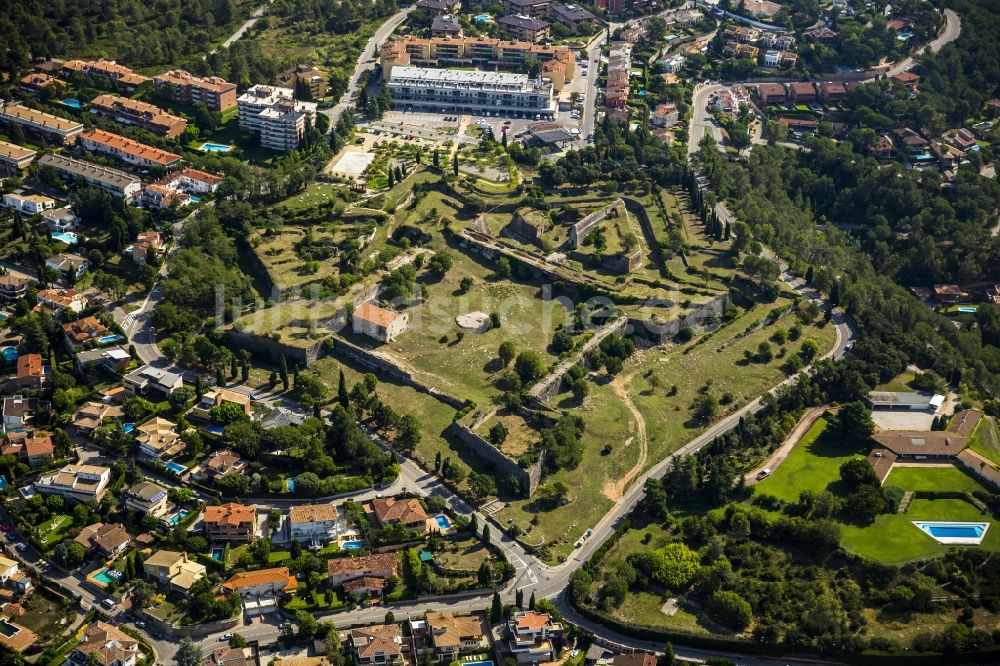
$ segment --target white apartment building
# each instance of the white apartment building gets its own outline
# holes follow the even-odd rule
[[[258,84],[250,88],[242,95],[237,98],[239,125],[241,130],[259,134],[262,147],[280,151],[287,151],[297,149],[304,135],[307,122],[315,125],[317,104],[294,99],[293,89]]]
[[[447,112],[477,114],[490,113],[508,115],[550,115],[556,112],[556,104],[551,83],[538,79],[530,79],[528,75],[503,72],[397,67],[392,69],[388,85],[394,106],[405,111]]]
[[[290,540],[303,543],[309,546],[320,547],[337,538],[343,525],[337,507],[332,504],[300,505],[294,506],[289,509],[288,518]]]
[[[91,500],[99,501],[103,498],[110,480],[110,469],[102,466],[79,464],[70,464],[55,472],[41,476],[35,483],[36,490],[43,494],[58,495],[85,503]]]
[[[4,195],[3,199],[4,205],[24,215],[28,216],[38,214],[55,207],[56,201],[51,198],[39,195],[22,195],[14,193]]]

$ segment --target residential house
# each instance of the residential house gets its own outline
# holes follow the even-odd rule
[[[772,19],[780,10],[782,6],[769,0],[744,0],[742,5],[746,14],[753,18],[764,19]]]
[[[890,78],[890,82],[893,88],[897,86],[903,87],[909,89],[911,93],[917,93],[920,80],[920,76],[913,72],[905,71],[892,75]]]
[[[187,120],[171,114],[152,104],[115,95],[104,94],[96,97],[90,103],[90,113],[127,125],[132,125],[154,134],[170,139],[175,138],[183,134],[187,126]]]
[[[338,537],[343,521],[339,514],[337,506],[327,503],[322,504],[298,505],[290,507],[288,514],[289,534],[291,540],[317,547],[324,545]]]
[[[65,340],[70,350],[75,351],[86,344],[99,342],[101,338],[110,337],[111,333],[107,327],[99,320],[91,315],[62,325]]]
[[[88,550],[92,550],[98,555],[106,559],[112,559],[128,548],[131,543],[131,537],[122,525],[118,523],[107,524],[101,523],[96,523],[84,528],[74,540]]]
[[[277,606],[277,599],[284,595],[294,593],[298,586],[298,582],[295,576],[290,573],[287,566],[239,573],[235,574],[221,584],[221,588],[224,593],[238,595],[243,598],[244,611],[247,616],[269,612],[275,610]]]
[[[382,499],[378,498],[374,499],[371,504],[373,513],[379,525],[383,527],[389,527],[395,525],[401,525],[410,530],[422,533],[426,531],[429,517],[420,501],[415,498],[399,500],[390,497]]]
[[[277,75],[276,80],[279,85],[298,91],[300,86],[308,90],[307,100],[319,100],[325,97],[329,88],[329,74],[314,67],[300,64]]]
[[[214,407],[226,404],[235,404],[245,415],[250,416],[252,412],[252,408],[251,401],[248,395],[223,388],[208,390],[192,408],[190,412],[193,416],[197,416],[206,420],[210,418],[211,410]]]
[[[883,134],[878,137],[874,145],[869,148],[869,153],[874,157],[881,160],[891,159],[893,151],[893,144],[891,139],[887,136]]]
[[[0,100],[0,122],[8,126],[18,125],[28,133],[41,137],[58,145],[65,145],[72,144],[83,130],[82,123],[35,110],[22,104]]]
[[[160,232],[153,230],[140,232],[131,248],[131,257],[133,262],[139,266],[145,265],[150,251],[159,252],[164,246],[163,238]]]
[[[461,8],[461,2],[456,0],[417,0],[414,6],[432,16],[447,14],[457,15]]]
[[[964,128],[960,128],[955,132],[950,141],[952,145],[963,152],[968,152],[977,145],[976,137],[971,130]]]
[[[396,312],[382,308],[370,302],[365,302],[356,308],[352,315],[352,329],[355,334],[362,334],[383,342],[390,342],[405,330],[408,324],[408,315]]]
[[[219,77],[198,77],[184,70],[171,70],[155,76],[155,82],[158,89],[167,91],[175,101],[184,104],[203,103],[210,111],[221,112],[237,105],[237,84],[230,83]]]
[[[82,641],[68,654],[66,662],[66,666],[116,666],[135,666],[142,655],[139,641],[125,633],[115,625],[101,621],[95,621],[86,627]]]
[[[16,585],[26,578],[20,570],[18,562],[0,555],[0,585],[7,587]],[[30,580],[28,584],[30,587]]]
[[[44,211],[41,214],[43,220],[47,227],[54,233],[60,233],[76,229],[79,222],[79,218],[75,214],[70,207],[60,207]]]
[[[411,632],[430,650],[433,661],[447,663],[459,659],[462,655],[479,654],[489,651],[490,646],[483,620],[478,616],[456,616],[450,612],[443,611],[439,612],[427,612],[422,624],[414,625],[411,620]]]
[[[248,647],[230,647],[228,644],[213,648],[210,655],[204,659],[201,666],[256,666],[257,662],[254,658],[254,648]]]
[[[944,306],[949,306],[964,302],[968,302],[970,298],[970,293],[953,284],[937,284],[932,287],[934,293],[934,297],[937,303]]]
[[[456,16],[449,14],[442,14],[434,17],[431,26],[431,34],[433,38],[450,37],[460,37],[463,35],[461,23]]]
[[[378,599],[383,595],[385,588],[385,580],[381,578],[363,576],[343,583],[343,591],[347,596],[358,599]]]
[[[669,74],[676,74],[682,69],[688,59],[682,54],[675,54],[662,60],[664,71]]]
[[[16,390],[39,390],[46,382],[46,372],[41,355],[32,353],[22,355],[18,357],[16,367],[16,376],[7,384]]]
[[[48,404],[40,401],[36,398],[26,398],[19,396],[3,398],[3,432],[9,432],[30,427],[33,422],[35,412]]]
[[[110,347],[78,351],[74,357],[76,369],[83,374],[96,369],[102,369],[116,375],[124,371],[128,366],[132,359],[128,351],[120,345]]]
[[[784,102],[787,98],[787,94],[784,85],[775,83],[764,83],[756,85],[757,96],[764,105]]]
[[[819,27],[803,32],[803,37],[810,41],[827,45],[835,43],[838,38],[838,33],[826,27]]]
[[[63,253],[52,256],[46,259],[46,267],[58,272],[63,275],[70,276],[78,280],[89,267],[89,261],[80,255],[68,253]]]
[[[505,9],[507,14],[530,16],[538,18],[548,18],[550,7],[554,4],[554,0],[505,0]]]
[[[172,172],[156,183],[165,188],[198,195],[215,193],[224,180],[222,176],[191,168],[186,168]]]
[[[54,455],[54,448],[51,436],[48,432],[37,431],[32,433],[25,430],[7,433],[3,442],[0,446],[0,454],[7,455],[14,455],[26,462],[32,469],[40,466]]]
[[[125,493],[125,506],[127,510],[135,511],[141,514],[156,517],[162,517],[168,510],[168,494],[166,489],[152,482],[142,481],[129,488]]]
[[[814,85],[811,83],[796,82],[788,85],[788,93],[790,101],[797,103],[811,103],[816,101],[816,93]]]
[[[755,61],[759,58],[760,50],[758,47],[731,41],[725,44],[723,51],[725,55],[737,58],[747,59]]]
[[[612,661],[612,666],[656,666],[657,662],[656,656],[648,652],[637,651],[637,652],[616,655]]]
[[[574,33],[578,32],[581,25],[595,25],[599,22],[597,18],[594,14],[579,6],[574,4],[555,3],[551,5],[548,18],[554,22],[558,22],[566,26]]]
[[[135,166],[146,168],[168,168],[179,165],[182,160],[180,155],[138,142],[116,134],[99,129],[94,129],[82,133],[79,137],[79,144],[87,150],[98,153],[108,154],[122,161]]]
[[[836,82],[826,82],[818,84],[818,93],[820,99],[829,104],[838,104],[844,100],[846,96],[846,88],[842,83]]]
[[[19,300],[26,297],[28,287],[33,284],[33,280],[25,276],[8,273],[4,275],[0,275],[0,299],[7,300]]]
[[[677,124],[679,117],[679,110],[677,106],[672,104],[661,104],[657,106],[650,118],[650,124],[657,127],[671,127]]]
[[[192,203],[190,195],[184,192],[158,185],[154,183],[143,184],[139,202],[143,208],[159,210],[167,209],[174,205],[178,207],[189,205]]]
[[[559,653],[555,640],[562,636],[563,628],[561,624],[553,621],[549,614],[529,610],[515,612],[507,622],[508,648],[518,664],[536,664],[555,661]]]
[[[327,568],[328,572],[328,586],[335,588],[343,586],[347,582],[359,578],[365,577],[385,579],[391,576],[398,576],[399,570],[396,558],[393,553],[377,553],[369,555],[335,558],[328,560]]]
[[[66,85],[54,77],[44,72],[32,72],[23,77],[20,81],[19,89],[32,93],[39,94],[50,88],[56,93]]]
[[[140,179],[126,172],[90,162],[73,158],[63,154],[47,153],[37,160],[39,165],[53,168],[66,180],[74,184],[79,181],[87,186],[97,188],[118,197],[130,199],[140,192],[142,188]]]
[[[524,15],[510,15],[499,18],[496,22],[512,39],[526,41],[532,43],[539,43],[549,38],[551,25],[548,21]]]
[[[205,566],[190,559],[186,552],[177,552],[165,550],[158,550],[143,561],[143,568],[146,576],[179,593],[186,594],[195,582],[206,576],[207,570]]]
[[[71,60],[63,63],[61,73],[65,79],[66,75],[79,74],[106,79],[110,83],[130,93],[135,91],[141,84],[151,81],[151,78],[136,73],[131,69],[118,64],[114,61],[102,59],[94,61]]]
[[[183,385],[182,377],[180,373],[145,365],[129,373],[123,377],[123,385],[129,397],[152,395],[166,398]]]
[[[761,39],[762,34],[762,30],[755,27],[734,24],[730,24],[725,27],[724,34],[727,39],[733,40],[742,43],[754,43]]]
[[[211,542],[227,541],[232,542],[248,542],[257,536],[256,522],[257,514],[257,508],[254,504],[249,506],[231,502],[217,506],[206,506],[203,512],[203,521],[206,538]]]
[[[229,449],[222,449],[211,454],[201,463],[193,475],[200,480],[216,481],[229,475],[241,473],[246,466],[246,462],[237,454]]]
[[[139,453],[148,458],[162,461],[168,460],[184,451],[185,445],[176,429],[176,424],[164,418],[158,416],[135,428],[136,439],[139,444]]]
[[[399,664],[403,662],[401,633],[398,625],[393,624],[353,628],[347,632],[347,644],[354,657],[355,663],[359,666],[380,666],[388,664]]]
[[[110,469],[102,466],[83,464],[69,464],[54,472],[42,475],[35,483],[35,487],[38,492],[49,495],[58,495],[84,503],[94,500],[99,501],[103,498],[110,480]]]
[[[49,197],[31,194],[27,195],[12,193],[8,193],[3,196],[4,205],[23,216],[29,216],[42,213],[43,211],[51,209],[55,207],[56,201]]]
[[[73,418],[72,424],[79,434],[88,436],[107,421],[116,421],[121,424],[124,420],[124,412],[121,406],[100,402],[88,401],[79,407]]]

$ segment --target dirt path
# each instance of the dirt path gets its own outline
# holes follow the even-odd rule
[[[636,424],[636,436],[640,447],[639,458],[634,466],[623,476],[619,480],[605,482],[601,492],[612,501],[617,502],[623,498],[624,492],[632,481],[643,471],[648,460],[648,441],[645,422],[644,418],[633,402],[628,392],[628,386],[635,373],[617,376],[609,385],[613,392],[620,398],[635,420]]]
[[[763,464],[747,473],[744,478],[748,486],[757,483],[757,473],[766,468],[773,471],[784,461],[795,446],[818,419],[824,414],[828,406],[817,406],[806,411],[778,449],[773,452]]]

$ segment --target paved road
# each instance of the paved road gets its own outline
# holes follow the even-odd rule
[[[931,52],[936,53],[940,51],[945,45],[953,41],[959,37],[961,30],[961,20],[958,14],[950,9],[944,9],[945,21],[945,26],[939,35],[927,45]],[[915,64],[914,57],[908,57],[891,67],[888,71],[888,75],[891,76],[910,69]]]
[[[319,110],[331,118],[330,128],[334,126],[344,112],[355,107],[355,97],[358,91],[358,83],[363,71],[374,70],[378,50],[384,42],[407,17],[414,6],[410,6],[398,12],[381,25],[368,41],[362,53],[359,58],[347,90],[335,106]]]
[[[227,48],[234,42],[240,39],[263,15],[268,7],[275,0],[267,0],[257,8],[243,24],[228,38],[222,43],[222,48]]]

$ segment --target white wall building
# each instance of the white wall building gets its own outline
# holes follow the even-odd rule
[[[307,122],[314,125],[316,120],[317,103],[295,100],[292,89],[257,84],[249,89],[237,99],[239,124],[241,130],[259,134],[262,147],[282,151],[295,150],[303,138]]]
[[[553,114],[557,111],[551,83],[522,74],[501,72],[419,68],[415,67],[393,67],[388,84],[394,105],[403,110],[480,114],[490,112],[506,115],[514,114],[525,115]]]

